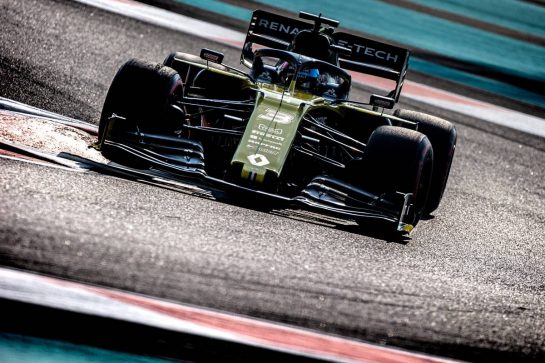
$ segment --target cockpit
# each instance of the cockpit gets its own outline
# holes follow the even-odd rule
[[[321,61],[311,61],[300,66],[295,81],[295,89],[313,94],[331,100],[343,100],[347,99],[350,86],[350,78],[346,75],[344,71],[338,72],[339,69]]]
[[[261,50],[256,51],[252,67],[252,75],[256,82],[261,83],[269,84],[298,92],[302,92],[331,100],[347,100],[349,91],[351,79],[349,74],[343,70],[329,63],[286,51],[273,50],[267,49],[267,51]]]

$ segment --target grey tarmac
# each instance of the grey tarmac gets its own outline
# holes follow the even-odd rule
[[[0,158],[0,261],[2,265],[273,320],[393,346],[469,360],[545,360],[545,152],[541,142],[502,129],[482,127],[462,116],[402,101],[400,107],[424,110],[447,117],[458,126],[459,140],[449,184],[442,204],[434,218],[421,222],[408,240],[400,241],[360,234],[356,228],[295,211],[267,213],[244,205],[214,201],[207,198],[94,173],[79,173]],[[48,0],[0,1],[0,95],[96,124],[111,79],[120,65],[131,56],[160,62],[171,51],[197,52],[203,47],[213,47],[225,53],[228,64],[237,64],[239,50],[69,2]],[[354,98],[365,98],[369,90],[356,89]]]

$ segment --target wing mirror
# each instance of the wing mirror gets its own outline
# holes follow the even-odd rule
[[[389,109],[392,109],[395,105],[395,100],[392,98],[373,94],[370,98],[370,105],[377,107]]]
[[[224,54],[223,53],[212,50],[211,49],[203,48],[200,53],[200,58],[211,62],[221,64],[224,58]]]

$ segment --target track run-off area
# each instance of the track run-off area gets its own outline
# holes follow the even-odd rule
[[[415,98],[402,97],[399,106],[445,117],[455,123],[459,136],[455,159],[443,203],[432,218],[421,222],[407,239],[395,240],[362,234],[354,225],[299,211],[263,211],[236,200],[219,202],[197,193],[135,182],[94,172],[79,172],[0,157],[0,265],[199,306],[270,320],[390,346],[466,360],[545,360],[545,232],[545,147],[541,138]],[[121,63],[132,57],[161,62],[172,50],[198,54],[203,46],[225,52],[226,63],[237,66],[240,48],[137,20],[75,2],[33,0],[15,1],[0,0],[0,96],[96,125],[109,84]],[[353,89],[352,98],[364,100],[374,88],[361,84]]]

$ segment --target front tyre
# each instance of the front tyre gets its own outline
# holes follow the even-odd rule
[[[433,153],[431,143],[425,135],[419,132],[394,126],[381,126],[372,133],[368,141],[363,159],[365,168],[365,185],[373,191],[381,193],[390,192],[412,193],[414,206],[410,214],[409,223],[415,226],[423,215],[428,196],[433,168]]]
[[[120,68],[113,80],[106,97],[102,111],[99,126],[99,143],[103,141],[109,118],[114,114],[126,119],[125,128],[137,126],[140,130],[152,131],[176,129],[172,119],[170,106],[182,87],[182,83],[178,74],[175,70],[160,64],[147,62],[135,59],[131,59]],[[117,130],[110,129],[109,133],[115,134]]]

